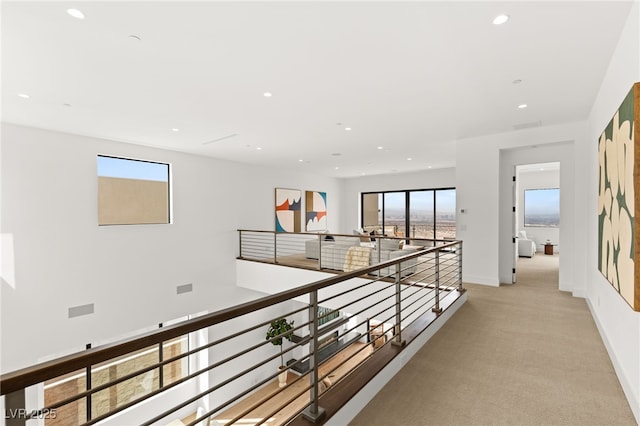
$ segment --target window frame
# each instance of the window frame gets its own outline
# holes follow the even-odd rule
[[[555,229],[560,228],[560,218],[561,220],[560,209],[561,205],[560,204],[561,199],[560,196],[560,187],[544,187],[540,188],[525,188],[523,191],[523,196],[522,205],[523,203],[522,219],[523,227],[540,228],[550,228]],[[557,205],[558,216],[558,220],[557,225],[553,225],[541,224],[542,225],[527,223],[527,191],[557,191],[558,207]]]
[[[120,223],[101,223],[100,218],[100,200],[98,203],[98,226],[116,226],[139,225],[167,225],[173,223],[173,201],[172,190],[173,186],[172,171],[173,168],[171,163],[167,162],[158,161],[114,155],[102,154],[98,153],[96,156],[96,176],[98,179],[98,183],[100,177],[115,177],[117,176],[100,175],[99,164],[100,158],[104,158],[129,161],[133,162],[144,163],[166,166],[167,202],[166,208],[167,220],[160,222],[142,222]],[[100,189],[98,186],[97,191],[98,201],[100,196]]]
[[[410,220],[411,214],[410,203],[411,193],[416,192],[424,192],[429,191],[433,192],[433,239],[437,240],[437,226],[438,222],[436,218],[437,206],[437,191],[445,191],[456,190],[456,187],[439,187],[435,188],[429,188],[402,190],[368,191],[360,193],[360,226],[364,227],[364,210],[365,195],[378,194],[378,199],[381,200],[380,212],[379,216],[383,222],[379,224],[385,229],[385,198],[384,194],[391,193],[405,193],[405,222],[403,230],[404,234],[407,239],[416,238],[411,236],[410,229]],[[457,221],[457,209],[454,207],[454,213]]]

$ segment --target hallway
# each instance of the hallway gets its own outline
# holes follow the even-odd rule
[[[518,283],[497,288],[468,284],[468,301],[356,417],[352,425],[569,425],[637,425],[585,301],[558,290],[558,256],[539,255],[518,262]]]

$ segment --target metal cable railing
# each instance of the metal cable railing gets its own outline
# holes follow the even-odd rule
[[[463,291],[461,279],[462,242],[441,242],[430,248],[404,250],[385,261],[342,273],[320,281],[175,324],[126,340],[95,348],[3,375],[0,384],[0,392],[3,396],[7,426],[30,424],[45,419],[44,425],[71,424],[89,425],[111,420],[145,425],[168,424],[186,413],[193,413],[185,423],[192,426],[213,420],[220,424],[251,423],[284,424],[299,415],[318,423],[325,416],[319,397],[352,374],[358,374],[358,367],[390,344],[401,349],[405,342],[403,331],[425,316],[437,317],[442,311],[442,301],[458,298]],[[279,258],[299,256],[303,260],[308,241],[324,244],[324,236],[301,234],[276,235],[270,232],[240,231],[241,258],[276,262]],[[291,325],[281,333],[267,335],[267,329],[279,318]],[[163,397],[161,406],[150,411],[150,401]],[[368,241],[366,253],[371,261],[375,246]],[[181,339],[168,350],[165,342]],[[320,259],[310,259],[319,268]],[[282,384],[279,380],[283,375],[288,376]]]

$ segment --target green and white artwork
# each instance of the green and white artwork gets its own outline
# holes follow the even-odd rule
[[[640,113],[640,83],[636,83],[625,98],[620,107],[599,138],[598,149],[599,159],[598,234],[599,241],[598,250],[598,267],[600,271],[633,309],[640,312],[640,259],[635,258],[640,249],[636,236],[638,225],[640,202],[636,194],[640,189],[639,171],[635,161],[640,160],[640,150],[636,149],[634,141],[640,141],[640,130],[638,126]]]

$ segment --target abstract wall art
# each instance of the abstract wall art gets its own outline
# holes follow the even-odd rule
[[[301,232],[301,190],[277,188],[276,187],[275,192],[276,232]]]
[[[607,126],[600,136],[598,145],[599,163],[598,222],[598,267],[600,271],[613,287],[635,311],[640,311],[640,239],[636,233],[640,231],[640,148],[635,142],[640,143],[640,83],[635,83]]]
[[[306,191],[305,196],[306,222],[306,231],[322,231],[327,230],[327,205],[326,201],[327,199],[326,192],[312,191]]]

